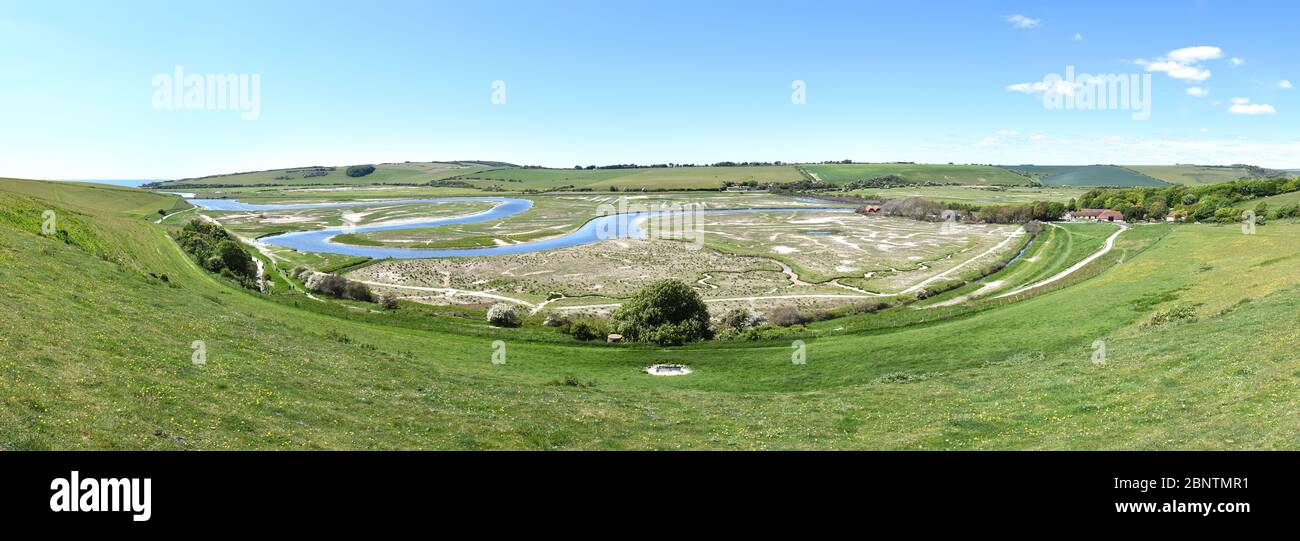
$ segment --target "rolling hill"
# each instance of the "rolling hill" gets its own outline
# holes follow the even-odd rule
[[[727,182],[738,183],[752,181],[763,183],[796,181],[804,178],[792,165],[769,166],[683,167],[651,167],[608,169],[580,169],[516,168],[497,169],[465,174],[458,178],[477,186],[491,186],[508,190],[544,190],[567,186],[597,190],[607,190],[614,188],[622,190],[657,189],[719,189]]]
[[[1278,171],[1243,165],[1221,166],[1181,165],[1129,165],[1125,167],[1143,175],[1149,176],[1168,183],[1188,185],[1199,185],[1233,181],[1245,178],[1272,178],[1286,176],[1285,171]]]
[[[1060,166],[1030,165],[1022,165],[1000,166],[1005,169],[1030,175],[1043,185],[1057,187],[1067,186],[1076,187],[1167,187],[1168,183],[1124,167],[1112,165]]]
[[[945,184],[982,186],[993,185],[1004,186],[1036,184],[1032,179],[1001,168],[984,165],[923,164],[898,163],[854,163],[850,164],[813,164],[802,167],[822,182],[838,184],[889,176],[895,176],[910,184]]]
[[[346,174],[347,166],[311,166],[173,180],[156,184],[156,189],[178,189],[227,186],[296,185],[426,184],[432,180],[438,180],[492,168],[496,166],[472,162],[408,162],[400,163],[376,164],[374,172],[360,177],[351,177]]]

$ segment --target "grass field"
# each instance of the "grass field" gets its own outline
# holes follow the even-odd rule
[[[375,164],[375,171],[362,177],[351,177],[346,175],[347,166],[303,167],[175,180],[164,183],[160,189],[176,189],[208,185],[247,186],[272,184],[285,185],[347,185],[370,184],[425,184],[432,180],[442,179],[491,168],[491,166],[474,163],[409,162],[403,163]]]
[[[911,197],[919,197],[939,201],[981,205],[986,204],[1008,204],[1027,203],[1038,201],[1067,202],[1071,199],[1076,199],[1086,191],[1082,188],[1066,187],[1011,187],[979,188],[959,186],[918,186],[912,187],[881,189],[864,189],[854,190],[847,193],[869,198],[888,199]]]
[[[920,164],[869,163],[856,163],[852,164],[822,164],[806,165],[802,167],[820,181],[838,184],[893,175],[900,177],[907,183],[929,183],[985,186],[994,185],[1003,186],[1036,184],[1031,179],[1000,168],[982,165]]]
[[[1171,165],[1130,165],[1125,167],[1140,174],[1152,177],[1168,183],[1187,185],[1191,186],[1224,182],[1228,182],[1250,177],[1249,171],[1245,167],[1223,166]]]
[[[1167,187],[1169,184],[1127,168],[1113,165],[1057,166],[1029,165],[1001,166],[1006,169],[1030,174],[1045,186],[1056,187],[1136,187],[1140,186]]]
[[[27,194],[72,210],[97,211],[110,210],[118,215],[157,219],[159,210],[170,212],[192,207],[180,197],[168,194],[156,194],[134,188],[78,182],[53,182],[0,178],[0,191]]]
[[[415,305],[375,311],[287,295],[266,296],[236,288],[197,268],[140,209],[176,199],[158,195],[95,205],[97,188],[0,183],[5,220],[0,223],[0,306],[9,316],[0,321],[0,449],[633,449],[1294,449],[1300,425],[1299,363],[1294,315],[1300,307],[1299,224],[1274,222],[1247,236],[1239,228],[1190,225],[1137,227],[1121,236],[1115,250],[1077,281],[1022,300],[918,311],[907,307],[818,323],[801,332],[807,343],[807,364],[792,365],[790,341],[712,342],[677,348],[577,343],[535,324],[509,331]],[[46,207],[69,214],[81,244],[38,235],[32,213]],[[646,365],[667,361],[688,363],[696,372],[684,377],[654,378],[641,372]],[[1155,324],[1152,316],[1176,306],[1190,306],[1195,318]],[[507,363],[492,364],[493,339],[506,343]],[[191,364],[195,339],[205,343],[207,364]],[[95,256],[83,246],[119,249],[120,260]],[[1092,362],[1096,340],[1106,343],[1105,363]]]
[[[641,189],[698,189],[721,188],[724,182],[789,182],[799,180],[803,178],[794,166],[693,167],[616,169],[600,169],[590,170],[519,168],[497,169],[464,175],[463,179],[477,186],[491,186],[511,191],[526,190],[545,190],[565,186],[605,191],[614,188],[627,191],[637,191]]]
[[[1243,203],[1243,208],[1252,208],[1260,202],[1267,204],[1271,208],[1275,208],[1280,206],[1300,204],[1300,192],[1293,192],[1284,194],[1250,200]]]

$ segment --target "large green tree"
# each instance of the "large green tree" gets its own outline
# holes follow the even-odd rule
[[[677,280],[660,280],[638,291],[617,310],[613,316],[614,330],[629,341],[654,343],[661,345],[678,345],[711,337],[708,308],[696,291],[686,284]]]

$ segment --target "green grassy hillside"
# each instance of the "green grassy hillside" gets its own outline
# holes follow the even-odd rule
[[[191,207],[180,197],[175,195],[154,193],[134,188],[79,182],[56,182],[0,178],[0,192],[19,193],[74,210],[96,212],[106,211],[122,216],[158,218],[157,210],[170,212]]]
[[[728,181],[737,183],[749,181],[764,182],[788,182],[802,179],[800,173],[792,166],[736,166],[732,167],[686,167],[664,168],[597,169],[591,170],[520,168],[498,169],[464,175],[462,178],[477,186],[493,186],[509,190],[543,190],[566,186],[608,191],[611,187],[623,190],[656,189],[699,189],[720,188]]]
[[[852,164],[818,164],[802,166],[820,181],[837,184],[889,176],[897,176],[910,183],[927,183],[977,185],[1034,185],[1034,181],[1028,178],[997,167],[980,165],[921,164],[874,163],[856,163]]]
[[[1045,186],[1058,187],[1062,186],[1083,187],[1136,187],[1140,186],[1165,187],[1169,184],[1127,168],[1111,165],[1061,166],[1023,165],[1002,166],[1009,170],[1025,173],[1033,176]]]
[[[1188,165],[1131,165],[1125,167],[1140,174],[1152,177],[1172,184],[1195,185],[1210,184],[1233,181],[1244,178],[1251,178],[1251,173],[1247,168],[1239,166],[1210,166]]]
[[[359,177],[348,177],[345,172],[348,166],[302,167],[174,180],[163,183],[159,189],[184,189],[188,187],[277,185],[293,186],[298,185],[355,185],[378,184],[424,184],[428,182],[492,168],[487,165],[475,163],[409,162],[405,163],[375,164],[375,172]]]
[[[393,312],[371,313],[303,299],[267,297],[229,286],[192,265],[158,225],[111,210],[80,210],[77,218],[99,242],[130,248],[129,265],[92,256],[81,246],[15,226],[48,202],[38,191],[76,201],[88,195],[79,188],[6,182],[0,206],[14,217],[0,225],[0,330],[0,449],[243,449],[584,448],[588,449],[813,448],[932,449],[1253,449],[1296,448],[1300,422],[1300,394],[1293,392],[1300,373],[1294,315],[1300,307],[1300,225],[1274,222],[1247,236],[1236,227],[1144,225],[1127,232],[1084,281],[1018,302],[1000,302],[949,319],[904,307],[922,319],[898,329],[878,326],[892,311],[818,323],[806,330],[807,365],[790,364],[791,342],[711,342],[675,349],[560,342],[537,329],[505,330],[404,306]],[[663,360],[686,362],[697,372],[677,379],[646,376],[640,369]],[[1195,318],[1152,325],[1154,315],[1178,306],[1189,306]],[[195,339],[206,343],[207,364],[190,363]],[[493,339],[505,343],[507,363],[492,364]],[[1106,363],[1092,363],[1095,340],[1106,342]]]

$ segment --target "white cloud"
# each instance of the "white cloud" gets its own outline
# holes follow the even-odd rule
[[[1278,82],[1278,87],[1282,89],[1293,89],[1293,84],[1288,80],[1282,80]]]
[[[1020,14],[1005,16],[1004,19],[1012,24],[1014,28],[1024,29],[1035,28],[1041,24],[1041,19],[1033,19]]]
[[[993,137],[986,137],[980,141],[975,144],[975,146],[980,147],[990,147],[997,146],[999,140]]]
[[[1176,79],[1194,81],[1203,81],[1209,78],[1213,74],[1210,70],[1191,65],[1183,64],[1178,62],[1163,60],[1154,61],[1138,60],[1137,64],[1144,66],[1148,72],[1164,72]]]
[[[1254,116],[1261,115],[1268,115],[1275,114],[1276,110],[1272,105],[1266,104],[1258,104],[1238,103],[1229,107],[1229,111],[1234,114]]]
[[[1208,96],[1209,90],[1205,88],[1201,87],[1190,87],[1186,89],[1186,93],[1189,95],[1200,98]]]
[[[1250,102],[1250,98],[1236,97],[1231,99],[1232,104],[1247,104]]]
[[[1042,94],[1050,91],[1065,95],[1072,95],[1079,86],[1077,83],[1061,80],[1054,83],[1049,83],[1046,81],[1042,81],[1030,83],[1019,83],[1006,86],[1006,90],[1030,94]]]
[[[1222,58],[1223,52],[1219,47],[1207,46],[1192,46],[1171,51],[1164,56],[1153,60],[1136,60],[1135,63],[1144,67],[1150,72],[1164,72],[1173,78],[1188,81],[1203,81],[1211,77],[1212,73],[1209,69],[1203,68],[1200,64],[1206,61]]]
[[[1192,64],[1208,60],[1212,60],[1222,58],[1223,54],[1219,47],[1207,46],[1194,46],[1179,49],[1169,52],[1167,56],[1170,60],[1185,64]]]
[[[1208,132],[1211,130],[1208,128],[1200,128],[1199,131],[1202,132]]]
[[[1072,39],[1075,41],[1082,41],[1083,37],[1081,33],[1076,32],[1073,37]]]
[[[997,135],[1008,136],[1015,136],[1020,134],[1017,130],[999,130],[995,132]]]
[[[1244,59],[1236,57],[1234,57],[1230,59],[1230,61],[1231,65],[1235,67],[1235,66],[1239,66],[1245,63]]]
[[[1034,141],[1041,141],[1046,139],[1047,135],[1039,133],[1038,133],[1031,135],[1031,139]]]

